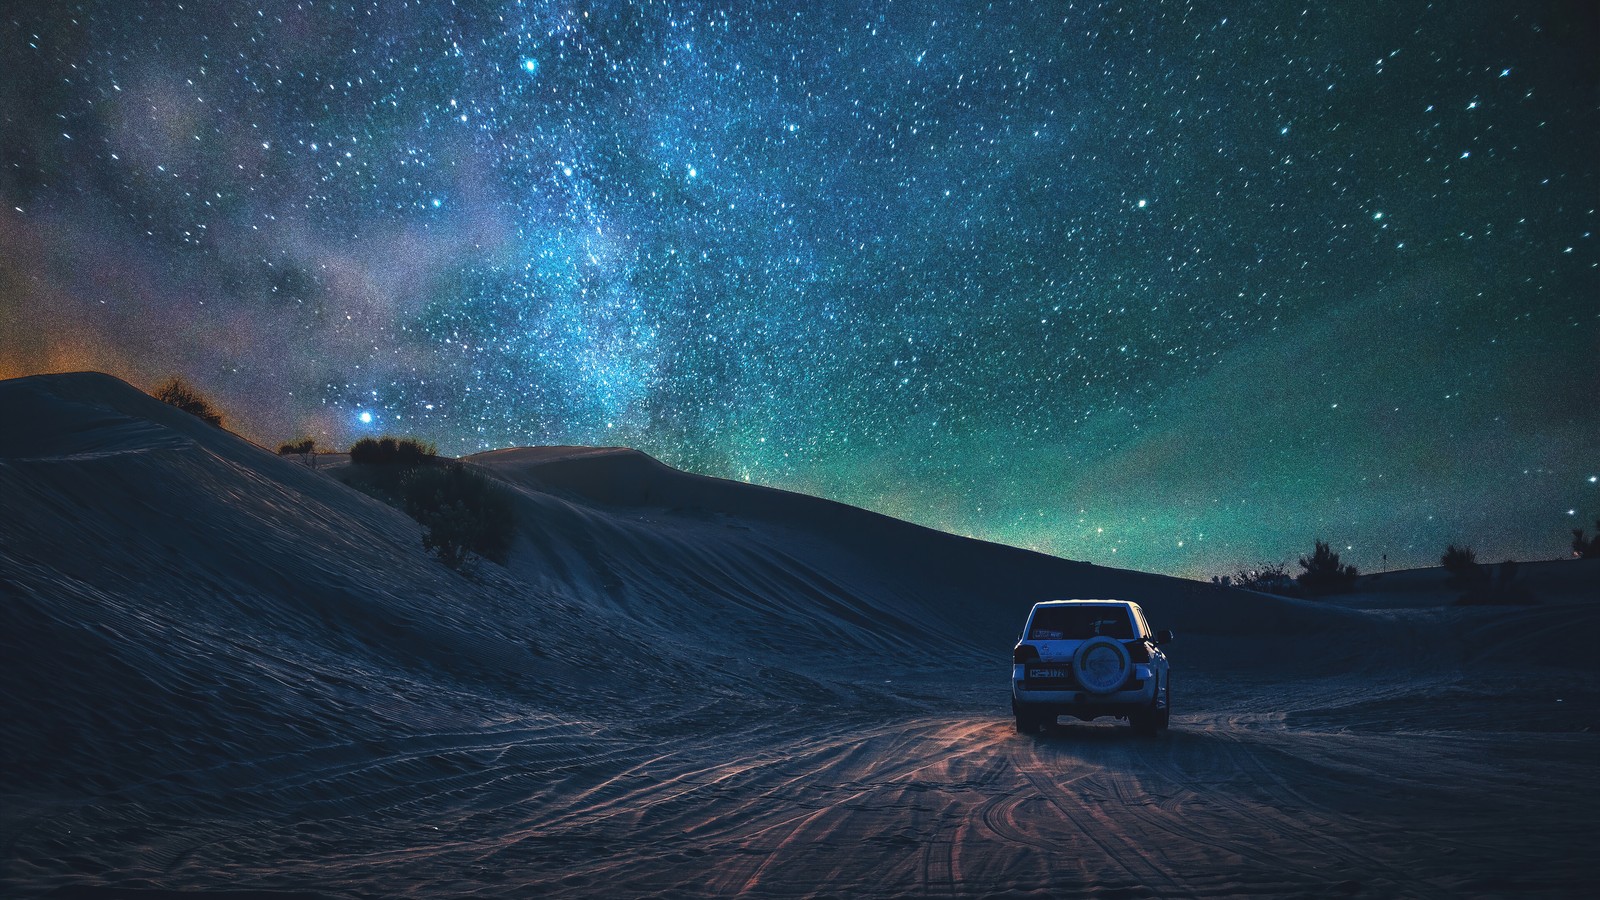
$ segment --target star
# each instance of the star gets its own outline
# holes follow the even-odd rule
[[[629,444],[686,470],[813,493],[975,537],[1156,571],[1201,577],[1306,553],[1312,538],[1429,566],[1449,541],[1471,541],[1483,557],[1543,559],[1566,543],[1548,519],[1593,467],[1592,366],[1600,260],[1594,229],[1593,86],[1600,78],[1582,3],[1527,11],[1489,2],[1423,8],[1381,48],[1334,17],[1266,4],[1247,17],[1206,19],[1158,3],[1137,23],[1114,5],[899,3],[854,21],[758,3],[732,17],[635,0],[588,6],[489,0],[442,17],[430,4],[385,4],[381,15],[352,14],[349,5],[297,4],[292,16],[206,3],[130,16],[116,0],[24,4],[8,20],[22,56],[1,84],[1,256],[11,268],[0,298],[0,375],[100,367],[144,386],[183,374],[265,445],[307,433],[333,447],[385,430],[408,431],[451,455],[529,444]],[[1488,473],[1529,468],[1515,487]]]

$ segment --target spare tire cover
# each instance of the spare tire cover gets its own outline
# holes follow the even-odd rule
[[[1077,648],[1072,661],[1073,672],[1079,684],[1090,693],[1104,694],[1114,692],[1126,681],[1131,669],[1131,660],[1126,649],[1120,642],[1105,636],[1096,636],[1085,641]]]

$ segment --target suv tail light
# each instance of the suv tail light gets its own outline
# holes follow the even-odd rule
[[[1013,655],[1013,663],[1018,664],[1030,662],[1035,662],[1040,660],[1040,656],[1037,648],[1030,644],[1020,643],[1014,648]]]
[[[1128,650],[1131,662],[1136,663],[1148,663],[1151,658],[1150,650],[1145,641],[1141,640],[1126,642],[1124,646]]]

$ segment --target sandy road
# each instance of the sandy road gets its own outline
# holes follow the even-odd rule
[[[1287,728],[1277,716],[1190,716],[1161,740],[1140,739],[1122,725],[1073,723],[1039,736],[1022,736],[994,717],[923,718],[889,723],[813,720],[780,722],[742,733],[609,748],[552,772],[543,753],[525,756],[504,740],[486,766],[391,800],[407,820],[438,822],[439,828],[397,842],[382,810],[350,811],[321,825],[331,850],[287,883],[379,887],[401,880],[418,895],[481,891],[498,895],[1015,896],[1424,896],[1517,894],[1577,885],[1583,844],[1596,826],[1590,735],[1426,733],[1382,734]],[[213,871],[227,862],[201,851],[185,862]]]
[[[1362,735],[1345,732],[1296,732],[1223,719],[1191,723],[1161,740],[1143,740],[1112,724],[1072,724],[1040,737],[1015,735],[1004,721],[966,718],[820,731],[771,759],[732,759],[712,767],[659,759],[647,785],[613,803],[591,803],[576,822],[532,827],[598,831],[625,845],[594,860],[578,890],[609,883],[629,891],[778,896],[869,895],[970,896],[1010,892],[1041,895],[1184,896],[1329,894],[1386,896],[1506,893],[1578,883],[1576,855],[1594,823],[1593,789],[1567,780],[1585,775],[1588,741],[1502,736],[1486,745],[1454,735]]]
[[[1162,739],[1137,738],[1124,724],[1074,722],[1037,736],[1017,735],[1006,720],[972,714],[878,722],[862,717],[772,720],[730,733],[619,740],[557,724],[481,734],[453,733],[241,770],[227,795],[185,798],[169,784],[27,829],[21,856],[49,856],[85,834],[98,834],[93,850],[79,845],[74,860],[123,872],[122,881],[171,888],[251,887],[384,896],[1011,896],[1413,896],[1561,894],[1579,884],[1583,847],[1600,822],[1590,777],[1596,741],[1591,734],[1419,732],[1385,733],[1287,726],[1282,716],[1218,713],[1182,717]]]

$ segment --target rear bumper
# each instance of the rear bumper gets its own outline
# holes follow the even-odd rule
[[[1070,715],[1085,719],[1101,716],[1126,716],[1130,713],[1149,710],[1157,699],[1157,678],[1150,666],[1140,664],[1135,667],[1135,677],[1121,690],[1106,694],[1095,694],[1071,686],[1039,685],[1015,676],[1013,680],[1012,698],[1016,705],[1038,715]]]
[[[1138,702],[1129,702],[1089,697],[1085,699],[1062,702],[1051,701],[1043,702],[1019,701],[1029,714],[1037,716],[1072,716],[1086,721],[1103,716],[1125,717],[1149,710],[1151,704],[1148,698]]]

